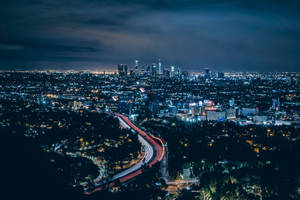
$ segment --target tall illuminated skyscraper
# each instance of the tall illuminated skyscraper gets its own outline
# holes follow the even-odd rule
[[[128,66],[126,65],[124,65],[124,74],[127,75],[128,73]]]
[[[158,74],[161,75],[162,75],[163,71],[162,68],[162,64],[159,58],[158,67]]]
[[[178,65],[177,70],[177,75],[180,75],[181,71],[180,67]]]
[[[175,67],[173,66],[171,66],[171,71],[170,74],[172,78],[175,74]]]
[[[173,72],[175,72],[175,67],[173,66],[171,66],[171,72],[175,73]]]
[[[154,62],[152,65],[152,76],[156,76],[157,72],[156,64]]]
[[[135,60],[135,72],[138,73],[139,67],[139,61],[137,60]]]

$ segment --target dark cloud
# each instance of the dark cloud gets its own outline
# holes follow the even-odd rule
[[[192,70],[200,70],[204,67],[209,67],[216,70],[258,71],[299,71],[300,55],[300,23],[299,2],[290,0],[284,1],[276,0],[272,1],[262,0],[258,1],[234,0],[151,0],[147,1],[133,0],[87,0],[11,0],[1,2],[0,13],[0,68],[18,68],[22,66],[37,68],[41,67],[56,68],[111,68],[120,63],[126,63],[131,64],[136,58],[146,63],[155,62],[160,57],[165,65],[174,64]]]

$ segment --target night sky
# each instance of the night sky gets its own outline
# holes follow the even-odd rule
[[[0,11],[0,69],[95,69],[99,70],[116,69],[116,65],[120,63],[133,65],[135,58],[142,63],[152,64],[160,58],[164,66],[176,65],[189,70],[199,71],[206,67],[220,71],[300,71],[300,4],[298,0],[254,0],[250,1],[236,0],[153,0],[145,1],[137,0],[7,0],[1,0]]]

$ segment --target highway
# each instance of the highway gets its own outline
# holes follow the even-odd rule
[[[143,173],[143,166],[151,167],[155,164],[161,161],[163,157],[165,152],[164,145],[161,139],[147,133],[136,126],[125,116],[117,113],[113,113],[113,115],[117,116],[119,120],[120,124],[123,128],[132,129],[134,133],[138,133],[138,139],[142,146],[144,153],[143,157],[138,163],[131,167],[114,175],[110,180],[104,182],[98,181],[100,180],[94,181],[95,187],[92,191],[86,191],[85,194],[91,194],[97,191],[101,191],[101,190],[109,188],[113,186],[118,182],[125,182]]]
[[[120,178],[128,174],[133,172],[142,167],[143,164],[149,163],[149,162],[152,158],[154,153],[154,149],[153,148],[142,136],[138,135],[138,139],[141,143],[143,147],[145,153],[142,160],[140,162],[133,166],[113,176],[112,180],[115,180]]]

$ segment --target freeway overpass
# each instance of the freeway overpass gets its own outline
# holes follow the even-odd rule
[[[134,132],[138,133],[138,140],[142,145],[144,152],[143,159],[133,166],[129,168],[114,175],[111,179],[107,181],[95,180],[94,183],[94,188],[90,191],[86,191],[85,194],[91,194],[97,191],[101,191],[101,190],[109,188],[113,186],[118,182],[122,183],[127,181],[143,173],[143,166],[151,167],[155,164],[161,161],[165,153],[164,145],[161,139],[152,135],[147,134],[146,132],[140,129],[136,126],[125,116],[121,114],[115,113],[113,115],[117,116],[120,122],[120,125],[124,128],[132,129]]]

